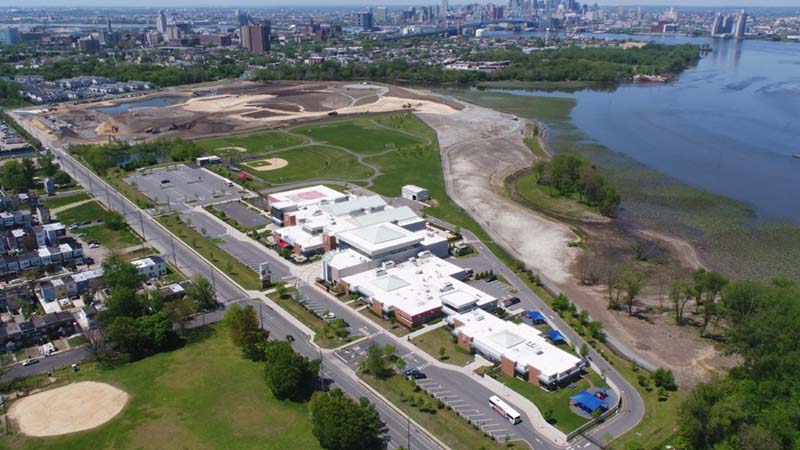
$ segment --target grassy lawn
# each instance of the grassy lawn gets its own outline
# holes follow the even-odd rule
[[[411,342],[432,356],[446,363],[462,366],[464,366],[474,361],[474,356],[454,343],[450,327],[444,326],[418,336]],[[443,347],[445,351],[444,357],[441,357],[440,351]]]
[[[277,150],[305,143],[303,139],[282,132],[274,131],[267,131],[254,133],[205,139],[196,141],[198,145],[207,150],[210,155],[212,153],[222,157],[238,156],[246,154],[253,154],[266,153],[273,150]],[[241,147],[247,149],[246,153],[234,149],[218,150],[227,147]]]
[[[281,298],[277,293],[273,293],[268,296],[287,311],[315,332],[315,341],[320,347],[327,348],[335,348],[353,341],[361,336],[349,336],[344,338],[340,338],[336,336],[333,329],[324,321],[305,308],[292,298]]]
[[[285,183],[299,181],[311,178],[329,178],[356,181],[367,178],[373,173],[371,169],[359,163],[355,157],[341,150],[323,146],[308,146],[283,152],[273,153],[264,157],[278,157],[286,160],[289,165],[280,169],[268,171],[257,171],[258,161],[252,161],[241,165],[247,167],[250,174],[272,183]]]
[[[80,193],[61,197],[53,198],[45,198],[44,201],[46,206],[53,209],[68,205],[89,199],[91,197],[86,193]]]
[[[82,240],[87,242],[92,240],[96,240],[101,244],[111,249],[121,249],[140,244],[142,242],[140,238],[133,233],[127,226],[123,229],[119,230],[113,230],[106,225],[111,217],[113,217],[113,213],[105,208],[97,201],[93,201],[62,211],[55,216],[59,221],[68,226],[74,223],[79,222],[91,221],[95,224],[97,220],[102,219],[102,223],[91,226],[82,227],[75,232],[85,234]]]
[[[368,307],[360,311],[362,315],[371,320],[376,324],[399,337],[405,336],[411,332],[410,329],[396,322],[392,322],[377,315]]]
[[[241,263],[217,245],[215,241],[204,237],[180,220],[177,214],[157,217],[157,221],[203,256],[219,269],[227,274],[244,288],[250,290],[258,290],[262,287],[257,273]]]
[[[599,214],[598,210],[578,202],[576,198],[561,196],[557,194],[553,194],[548,187],[538,184],[536,175],[533,173],[528,173],[515,179],[514,187],[516,191],[525,201],[529,202],[535,207],[543,209],[561,215],[576,219],[581,219],[586,216],[595,216]]]
[[[391,131],[375,125],[370,119],[365,118],[353,120],[334,122],[311,126],[302,126],[294,128],[292,132],[305,135],[320,143],[325,143],[350,149],[361,154],[371,154],[378,153],[388,150],[422,144],[422,140],[400,132]]]
[[[552,392],[544,390],[538,386],[515,377],[510,377],[499,372],[492,372],[492,376],[496,379],[528,399],[545,415],[550,410],[553,419],[552,424],[561,431],[569,433],[590,420],[577,415],[569,408],[569,399],[583,390],[593,387],[602,387],[607,386],[596,373],[589,371],[585,377],[575,383],[575,388],[565,387]]]
[[[74,336],[67,339],[68,344],[69,343],[70,347],[75,347],[86,343],[87,342],[85,338],[81,335],[77,335],[79,336]]]
[[[110,369],[102,369],[93,364],[83,364],[80,372],[72,376],[75,381],[95,381],[111,383],[129,393],[131,399],[121,414],[106,424],[89,431],[53,438],[27,438],[20,435],[2,436],[0,446],[12,450],[57,450],[110,449],[120,450],[203,449],[252,450],[299,448],[320,449],[312,434],[308,405],[275,399],[263,383],[263,365],[243,359],[221,330],[210,329],[206,338],[175,351],[156,355],[137,362]],[[65,378],[68,374],[62,370],[56,374]]]
[[[86,234],[81,240],[87,241],[96,240],[102,245],[110,249],[122,249],[141,244],[141,239],[128,229],[120,230],[113,230],[104,225],[98,225],[89,227],[83,227],[75,232]]]
[[[425,401],[435,401],[423,391],[415,392],[415,384],[398,375],[394,375],[386,379],[379,379],[367,374],[360,374],[361,378],[387,398],[391,402],[431,433],[453,449],[528,449],[528,446],[520,443],[499,443],[487,437],[466,420],[447,408],[436,409],[435,413],[423,412],[407,399],[412,396]]]

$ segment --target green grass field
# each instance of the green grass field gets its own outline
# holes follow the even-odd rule
[[[325,143],[350,149],[361,154],[373,154],[383,152],[388,150],[423,144],[423,140],[398,131],[388,130],[378,126],[368,118],[333,122],[319,125],[295,127],[292,132],[305,135],[320,143]]]
[[[359,336],[348,336],[344,338],[338,338],[335,334],[334,330],[325,322],[310,311],[302,306],[296,301],[290,298],[280,298],[276,292],[268,296],[287,311],[315,332],[315,341],[320,347],[329,349],[339,347],[359,338]]]
[[[76,193],[78,194],[71,195],[55,198],[44,198],[44,202],[46,206],[52,209],[58,208],[89,199],[91,197],[86,193]]]
[[[444,326],[418,336],[410,341],[414,344],[432,356],[446,363],[460,366],[464,366],[474,361],[474,356],[454,343],[450,327]],[[445,350],[444,356],[442,359],[440,352],[441,347]]]
[[[228,253],[218,246],[215,240],[204,237],[189,226],[180,221],[177,214],[159,216],[156,220],[190,246],[220,270],[227,274],[246,289],[251,290],[258,290],[262,287],[257,273],[241,263]]]
[[[369,168],[360,164],[355,157],[341,150],[323,146],[309,146],[271,154],[267,157],[276,157],[284,159],[288,162],[287,166],[281,169],[266,171],[258,171],[253,164],[258,164],[257,161],[241,164],[249,169],[249,173],[264,180],[274,183],[288,183],[313,178],[323,178],[356,181],[368,178],[374,172]]]
[[[127,226],[121,230],[112,230],[106,224],[113,213],[106,209],[96,201],[93,201],[62,211],[56,215],[57,220],[68,226],[74,223],[79,222],[92,221],[95,225],[82,227],[74,232],[85,234],[81,239],[85,242],[96,240],[102,245],[114,250],[121,249],[137,245],[141,243],[141,239],[130,230]],[[102,223],[97,222],[98,219],[103,219]]]
[[[262,364],[244,360],[220,329],[209,329],[207,337],[175,351],[161,354],[111,369],[102,369],[93,364],[83,364],[80,372],[72,376],[75,381],[91,381],[107,382],[128,392],[131,399],[121,414],[104,425],[89,431],[51,438],[27,438],[20,435],[5,435],[0,438],[0,447],[10,450],[83,450],[87,449],[126,450],[167,450],[174,449],[279,450],[291,448],[320,449],[311,432],[309,412],[306,404],[276,400],[264,385]],[[66,371],[60,371],[56,376],[67,377]]]
[[[246,149],[248,154],[253,154],[266,153],[274,150],[278,150],[293,146],[305,144],[303,139],[278,131],[267,131],[255,133],[221,137],[199,140],[195,142],[210,153],[222,157],[238,156],[246,153],[234,149],[218,150],[227,147],[241,147]]]

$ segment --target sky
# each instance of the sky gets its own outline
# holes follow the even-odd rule
[[[71,6],[104,7],[140,6],[149,7],[191,6],[228,6],[232,7],[241,6],[259,7],[280,6],[319,6],[323,5],[382,6],[420,4],[419,5],[437,4],[440,0],[235,0],[215,1],[193,0],[46,0],[29,0],[24,2],[24,6],[28,7],[37,6]],[[631,5],[700,6],[718,7],[731,6],[749,6],[756,7],[785,6],[800,7],[800,0],[586,0],[591,4],[596,2],[601,5]],[[9,6],[23,6],[23,2],[0,0],[0,5]],[[471,3],[478,1],[486,3],[490,0],[450,0],[450,4]],[[504,3],[504,0],[493,0],[497,3]]]

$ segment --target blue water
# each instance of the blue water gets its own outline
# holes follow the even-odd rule
[[[658,38],[663,42],[676,43],[681,42],[710,43],[715,51],[703,58],[697,66],[684,72],[676,82],[668,84],[628,84],[611,91],[586,90],[572,93],[560,92],[512,91],[518,95],[551,95],[574,97],[578,102],[571,114],[572,122],[588,136],[611,149],[625,154],[650,167],[690,185],[748,203],[757,211],[762,219],[776,219],[800,222],[800,160],[791,156],[800,152],[800,44],[748,40],[740,42],[690,38]]]
[[[168,96],[164,97],[159,97],[136,101],[122,103],[114,106],[106,107],[100,107],[95,109],[99,112],[110,114],[119,113],[124,113],[134,109],[166,107],[177,103],[182,100],[182,97],[172,96]]]

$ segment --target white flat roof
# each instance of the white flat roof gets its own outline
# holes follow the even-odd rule
[[[424,237],[391,223],[382,223],[344,232],[337,234],[339,240],[358,250],[367,255],[378,255],[394,249],[398,249],[411,246],[420,243]]]
[[[335,190],[323,185],[308,187],[276,193],[269,194],[268,199],[269,203],[293,203],[300,207],[314,204],[318,204],[324,201],[331,202],[338,202],[346,200],[348,196]]]
[[[339,270],[354,266],[371,261],[371,259],[366,257],[359,253],[351,249],[346,249],[342,250],[338,250],[326,253],[323,260],[330,266]]]
[[[526,366],[534,367],[545,377],[549,378],[572,370],[581,362],[579,358],[551,344],[540,331],[526,324],[517,324],[499,318],[483,310],[477,309],[452,317],[463,325],[456,329],[472,338],[474,346],[488,348],[494,353],[504,356],[515,363],[520,369],[524,370]]]
[[[379,301],[388,308],[396,308],[412,316],[442,307],[444,299],[458,297],[472,301],[493,300],[492,296],[462,282],[452,277],[465,270],[440,258],[433,256],[426,256],[391,267],[374,269],[343,278],[350,288]]]

